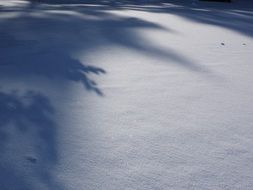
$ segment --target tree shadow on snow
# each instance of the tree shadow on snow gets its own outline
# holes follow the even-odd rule
[[[122,16],[114,14],[110,11],[121,9],[173,14],[198,22],[220,26],[252,37],[252,15],[248,10],[230,8],[225,12],[215,7],[207,7],[203,4],[197,8],[191,5],[187,6],[181,1],[173,1],[161,2],[148,6],[140,1],[133,3],[129,1],[108,1],[104,3],[97,1],[95,6],[73,4],[69,5],[59,4],[50,5],[34,3],[24,6],[0,7],[0,12],[8,15],[0,18],[0,60],[0,79],[14,82],[22,80],[24,84],[33,78],[35,84],[40,80],[46,79],[44,85],[50,85],[48,81],[63,84],[70,82],[82,84],[87,91],[93,93],[99,97],[103,95],[103,91],[94,80],[102,74],[106,74],[107,69],[100,66],[89,64],[85,57],[104,47],[114,46],[130,49],[146,56],[159,58],[169,63],[175,63],[183,68],[196,73],[205,73],[209,71],[186,57],[179,52],[164,50],[151,43],[137,32],[138,29],[149,29],[173,32],[173,29],[163,27],[155,23],[129,16]],[[42,189],[63,189],[64,184],[57,183],[52,174],[58,159],[57,143],[56,139],[60,126],[56,125],[54,116],[60,108],[55,107],[50,101],[49,95],[31,91],[21,93],[22,86],[11,92],[0,91],[0,143],[1,147],[0,162],[0,183],[2,189],[19,189],[23,190]],[[82,54],[82,60],[72,56],[76,53]],[[25,166],[19,159],[27,160]],[[60,93],[64,93],[65,89],[59,88]],[[8,82],[0,85],[8,87]],[[230,17],[234,22],[227,22]],[[13,15],[9,16],[8,13],[17,13]],[[125,65],[119,63],[119,67]],[[31,151],[31,155],[25,154]]]
[[[26,91],[24,94],[17,91],[13,91],[11,92],[0,92],[0,152],[0,179],[1,189],[5,190],[12,189],[26,190],[39,189],[61,189],[59,184],[52,180],[53,178],[50,173],[58,159],[57,154],[57,150],[56,135],[57,131],[55,122],[53,120],[54,110],[48,98],[42,94],[32,91]]]
[[[232,3],[210,2],[206,2],[195,0],[41,0],[40,2],[51,4],[62,4],[66,5],[70,4],[79,6],[82,4],[87,4],[102,5],[106,8],[115,10],[120,9],[142,11],[149,12],[164,13],[176,15],[192,21],[221,27],[229,29],[251,37],[253,36],[253,26],[252,21],[253,13],[253,4],[251,0],[232,1]]]
[[[67,45],[63,44],[65,47],[64,53],[69,57],[69,52],[77,50],[84,50],[84,54],[90,50],[109,45],[113,46],[126,47],[134,50],[139,53],[145,54],[146,56],[159,58],[169,63],[176,63],[177,65],[189,70],[199,72],[208,72],[207,69],[192,61],[187,57],[173,50],[165,50],[151,43],[136,32],[133,31],[141,28],[163,30],[169,32],[176,32],[169,28],[164,28],[158,24],[134,17],[130,17],[116,15],[110,12],[112,10],[125,9],[130,9],[123,6],[112,6],[96,4],[93,7],[86,4],[81,5],[77,4],[61,4],[57,6],[53,5],[41,4],[36,3],[31,9],[29,6],[25,9],[20,10],[21,16],[17,19],[11,19],[13,23],[17,22],[16,26],[21,23],[26,23],[26,28],[24,29],[28,34],[32,31],[31,37],[35,35],[39,44],[41,40],[51,40],[57,44],[54,49],[62,49],[61,45],[63,40],[71,38],[72,44]],[[57,33],[60,38],[56,39],[50,35]],[[6,22],[4,28],[11,28]],[[37,14],[31,17],[30,14]]]
[[[206,24],[216,26],[230,30],[253,38],[253,13],[253,4],[251,0],[232,1],[232,3],[210,2],[203,2],[195,0],[187,0],[189,1],[181,0],[165,0],[163,1],[157,1],[160,3],[155,3],[148,6],[144,5],[135,5],[127,4],[119,6],[119,8],[130,10],[170,14],[182,17],[191,21],[194,22]]]

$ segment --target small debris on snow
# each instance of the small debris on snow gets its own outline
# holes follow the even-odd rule
[[[225,44],[226,43],[222,43],[220,44],[224,46]]]
[[[244,46],[247,44],[243,43]]]
[[[31,162],[32,163],[36,163],[37,161],[37,159],[31,156],[26,156],[26,160]]]

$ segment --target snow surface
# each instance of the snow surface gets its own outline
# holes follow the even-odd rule
[[[75,3],[61,4],[43,4],[17,0],[0,0],[0,190],[105,190],[206,189],[236,189],[249,190],[253,188],[253,63],[253,10],[251,1],[235,1],[231,4],[190,1],[167,1],[167,3],[139,4],[129,2],[109,4],[104,3],[94,4]]]

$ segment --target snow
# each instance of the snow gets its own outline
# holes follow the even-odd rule
[[[56,4],[35,3],[19,0],[0,0],[0,190],[75,190],[106,189],[110,190],[127,189],[141,190],[168,189],[237,189],[250,190],[253,186],[253,90],[252,86],[253,78],[253,37],[253,4],[248,0],[236,1],[230,4],[190,1],[169,1],[162,3],[139,4],[128,2],[113,5],[104,3],[85,4],[81,2]]]

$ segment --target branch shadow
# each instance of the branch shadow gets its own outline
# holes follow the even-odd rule
[[[90,6],[90,4],[77,4],[85,1],[78,1],[71,1],[71,4],[64,4],[65,1],[60,3],[53,1],[42,1],[45,2],[51,2],[53,5],[33,3],[33,9],[29,7],[21,12],[36,12],[41,15],[39,16],[31,18],[25,14],[23,17],[19,17],[19,22],[29,20],[29,25],[27,31],[31,30],[35,33],[45,37],[49,33],[58,33],[60,37],[65,35],[66,39],[74,37],[73,33],[77,32],[80,39],[72,39],[75,44],[71,49],[67,49],[63,54],[69,55],[69,51],[73,51],[73,49],[83,49],[87,52],[91,49],[96,49],[96,47],[104,46],[108,44],[113,45],[117,45],[131,49],[133,49],[140,53],[161,59],[169,63],[175,63],[184,68],[196,72],[210,72],[208,69],[195,62],[181,54],[172,50],[164,50],[150,43],[144,43],[147,40],[133,30],[140,28],[163,30],[169,32],[176,32],[172,29],[164,28],[158,24],[137,18],[121,16],[110,13],[111,10],[126,9],[132,9],[125,6],[131,4],[132,2],[131,7],[140,8],[143,3],[131,1],[124,1],[119,4],[111,4],[119,1],[93,1],[94,6]],[[149,11],[155,11],[151,8],[142,10]],[[56,44],[60,44],[63,42],[57,41]],[[51,38],[49,39],[54,41],[56,40]],[[93,31],[96,31],[95,35]],[[79,42],[84,42],[83,44]]]

